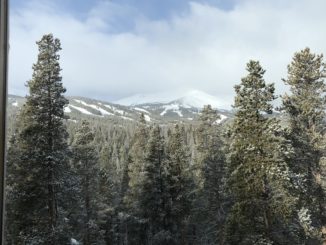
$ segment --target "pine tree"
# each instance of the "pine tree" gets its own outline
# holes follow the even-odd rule
[[[200,123],[196,131],[197,146],[196,144],[197,154],[196,162],[198,177],[197,186],[197,199],[195,212],[196,214],[197,226],[200,231],[199,239],[208,243],[218,243],[218,241],[222,241],[223,233],[223,225],[225,218],[225,199],[224,188],[226,165],[225,155],[223,151],[224,144],[222,138],[222,131],[221,126],[216,123],[220,118],[217,111],[209,105],[203,108],[199,120]]]
[[[288,125],[287,137],[290,141],[294,149],[294,154],[289,163],[290,168],[295,174],[293,180],[297,187],[296,195],[298,196],[299,200],[297,209],[300,210],[299,217],[308,237],[320,240],[322,227],[326,227],[325,205],[326,201],[325,198],[326,194],[321,185],[323,156],[325,158],[325,149],[324,134],[325,130],[326,86],[324,79],[326,76],[326,68],[322,55],[316,55],[311,52],[309,47],[299,52],[295,53],[292,61],[288,68],[288,78],[283,80],[286,84],[290,86],[291,95],[285,94],[283,97],[283,109],[286,113],[288,117]],[[302,214],[305,213],[308,218],[310,225],[303,221]]]
[[[163,163],[163,191],[164,189],[163,197],[165,205],[163,211],[166,215],[164,218],[164,229],[174,235],[175,239],[178,244],[186,244],[186,234],[192,199],[191,194],[193,187],[190,170],[190,165],[189,148],[186,146],[184,128],[177,124],[172,133],[170,133],[167,144],[166,155],[166,159]]]
[[[125,193],[124,200],[124,204],[128,212],[128,219],[124,221],[127,222],[126,229],[128,233],[128,241],[133,244],[141,244],[145,237],[145,227],[144,220],[141,214],[142,207],[140,203],[142,199],[142,186],[144,181],[145,167],[145,161],[146,147],[148,142],[149,136],[149,127],[146,123],[145,118],[142,112],[137,127],[131,141],[131,148],[129,152],[127,171],[128,176],[124,176],[124,180],[128,179],[128,187]]]
[[[247,65],[248,75],[240,80],[242,84],[235,86],[236,96],[234,106],[236,110],[234,121],[230,130],[231,136],[231,142],[228,169],[229,167],[229,174],[227,182],[230,193],[232,194],[233,204],[228,216],[226,227],[226,244],[269,244],[278,243],[277,228],[286,222],[291,215],[294,200],[289,193],[289,173],[285,163],[283,153],[286,145],[284,139],[278,135],[281,131],[278,121],[274,118],[267,117],[264,113],[272,114],[272,106],[271,102],[275,99],[273,84],[266,84],[263,77],[265,71],[257,61],[250,61]]]
[[[141,189],[141,197],[140,202],[141,212],[141,217],[145,220],[147,227],[147,238],[150,244],[155,241],[158,243],[158,239],[166,232],[164,225],[164,220],[166,216],[165,209],[166,204],[165,195],[166,190],[164,188],[164,171],[163,166],[165,159],[164,140],[161,134],[160,126],[155,126],[151,131],[147,146],[145,155],[144,178],[142,182]]]
[[[141,114],[139,122],[133,138],[132,146],[130,152],[130,162],[128,166],[129,178],[129,189],[128,193],[126,197],[126,201],[127,205],[137,213],[139,206],[137,201],[141,199],[140,194],[140,187],[144,178],[145,154],[146,145],[149,137],[148,127],[144,118],[144,114]]]
[[[67,156],[68,151],[67,142],[67,132],[63,122],[65,118],[63,109],[68,103],[63,94],[66,90],[62,85],[60,73],[59,57],[58,53],[61,49],[60,41],[49,34],[42,37],[38,44],[39,51],[37,63],[33,65],[33,77],[27,84],[29,88],[29,95],[19,117],[19,127],[13,147],[19,149],[19,154],[13,159],[15,163],[9,163],[13,168],[8,169],[14,173],[15,180],[7,206],[8,211],[14,214],[14,223],[17,228],[15,234],[11,234],[15,243],[38,244],[61,244],[68,241],[65,232],[66,199],[69,177],[69,168]],[[9,220],[8,225],[12,225]]]
[[[98,213],[97,218],[100,230],[103,235],[103,239],[105,242],[105,244],[119,244],[119,235],[120,237],[119,229],[117,225],[118,221],[116,213],[115,192],[115,187],[111,179],[114,174],[107,171],[107,169],[101,169],[99,173],[99,178],[98,183],[99,181],[98,204]]]
[[[6,240],[6,244],[16,244],[18,241],[18,237],[16,237],[19,232],[20,226],[19,228],[20,223],[16,221],[15,210],[11,207],[15,204],[13,202],[17,193],[17,184],[18,182],[16,178],[18,175],[15,170],[19,169],[17,164],[19,164],[20,155],[20,151],[16,144],[17,144],[16,135],[19,132],[15,132],[11,137],[8,143],[7,157],[6,168],[6,190],[5,188],[6,194],[6,207],[7,205],[6,214],[6,229],[5,234]]]
[[[101,237],[99,233],[98,221],[99,203],[100,205],[99,186],[100,170],[98,161],[99,155],[94,142],[94,134],[88,122],[84,120],[75,135],[75,140],[72,146],[73,158],[73,165],[76,176],[79,178],[79,183],[80,189],[78,194],[81,208],[77,214],[78,216],[79,225],[78,230],[82,237],[83,244],[87,245],[94,244],[99,244],[101,241]]]

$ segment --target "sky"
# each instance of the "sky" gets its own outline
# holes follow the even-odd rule
[[[265,81],[275,83],[277,94],[282,94],[288,90],[282,81],[287,75],[287,66],[291,61],[294,53],[309,46],[314,53],[326,53],[326,12],[326,0],[163,0],[11,0],[10,11],[10,38],[9,93],[24,96],[28,91],[25,85],[32,75],[32,65],[37,60],[37,47],[35,42],[41,39],[43,34],[51,33],[61,40],[62,48],[60,61],[64,85],[67,89],[67,95],[76,95],[111,101],[116,100],[136,94],[181,93],[192,90],[200,90],[215,96],[227,104],[233,104],[234,88],[246,74],[245,66],[250,59],[259,60],[266,71]]]

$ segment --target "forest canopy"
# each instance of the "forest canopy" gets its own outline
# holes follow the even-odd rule
[[[66,91],[62,82],[59,53],[61,49],[61,42],[50,33],[37,42],[39,53],[33,68],[32,78],[28,82],[29,93],[12,129],[8,148],[6,202],[6,243],[11,245],[22,244],[140,244],[150,245],[163,244],[224,244],[234,245],[321,244],[326,241],[326,151],[325,130],[326,88],[325,79],[326,73],[323,55],[314,54],[308,47],[295,53],[287,69],[288,75],[282,80],[289,88],[289,92],[280,96],[281,108],[273,108],[276,97],[274,84],[264,81],[265,70],[258,61],[249,60],[246,66],[246,73],[235,87],[233,118],[225,123],[219,123],[220,111],[208,104],[202,109],[197,120],[187,124],[180,121],[163,125],[146,121],[143,112],[136,123],[113,127],[109,122],[99,125],[86,119],[70,124],[65,109],[69,101],[64,96]]]

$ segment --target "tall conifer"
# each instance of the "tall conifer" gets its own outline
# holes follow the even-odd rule
[[[127,170],[125,178],[124,180],[128,180],[128,187],[124,199],[125,205],[128,210],[129,215],[129,219],[124,222],[127,222],[128,238],[129,242],[140,244],[145,238],[145,224],[142,214],[142,210],[141,201],[143,197],[142,188],[144,182],[145,176],[145,159],[146,149],[149,137],[149,127],[146,123],[145,119],[144,114],[141,114],[136,130],[131,143],[131,148],[129,154]]]
[[[197,143],[196,148],[198,153],[196,158],[198,184],[197,197],[199,199],[196,203],[195,211],[198,220],[197,224],[200,231],[201,240],[205,239],[207,243],[216,243],[222,240],[223,232],[223,223],[225,219],[225,210],[223,207],[225,200],[224,188],[226,165],[225,155],[223,151],[224,144],[222,138],[222,134],[221,125],[217,124],[220,117],[217,111],[213,109],[209,104],[202,109],[199,120],[200,124],[196,131],[196,135]]]
[[[37,244],[64,244],[64,231],[66,208],[65,198],[67,193],[69,168],[67,156],[68,149],[67,144],[67,132],[63,122],[65,118],[64,109],[68,102],[63,95],[66,91],[61,82],[59,59],[58,53],[61,49],[60,41],[51,34],[43,36],[41,40],[37,43],[39,51],[37,62],[33,66],[33,78],[26,84],[29,88],[29,94],[26,99],[26,103],[22,109],[19,118],[19,127],[13,147],[19,148],[19,153],[15,158],[16,163],[10,163],[13,168],[8,169],[15,172],[15,184],[11,190],[8,208],[14,215],[14,223],[7,222],[9,226],[15,223],[17,233],[13,235],[16,243]]]
[[[160,130],[159,126],[155,126],[151,131],[147,146],[145,155],[144,178],[142,182],[141,189],[141,197],[140,201],[141,213],[141,217],[146,221],[147,227],[147,237],[149,244],[159,236],[165,231],[164,220],[166,216],[165,212],[165,204],[166,206],[164,195],[165,191],[163,166],[165,159],[164,140]]]
[[[248,75],[241,79],[240,85],[235,86],[236,94],[234,106],[236,110],[235,118],[231,128],[231,140],[229,160],[229,169],[228,186],[234,202],[227,219],[226,230],[226,244],[273,244],[277,242],[276,229],[278,229],[279,223],[285,222],[292,213],[292,209],[294,200],[289,193],[289,173],[282,154],[284,143],[283,137],[279,137],[280,128],[275,118],[269,118],[265,114],[272,114],[272,106],[271,102],[275,99],[274,92],[274,85],[265,83],[263,76],[265,71],[257,61],[250,61],[247,65]]]
[[[283,110],[287,113],[289,126],[288,128],[287,137],[290,141],[294,150],[294,154],[289,163],[290,168],[295,174],[293,180],[297,188],[296,194],[299,199],[298,205],[299,217],[308,238],[321,240],[322,227],[326,227],[326,202],[325,198],[326,194],[323,188],[321,179],[325,178],[323,170],[323,164],[325,156],[325,143],[324,136],[325,132],[326,86],[324,79],[326,76],[326,66],[323,60],[323,55],[317,55],[312,53],[308,47],[299,52],[295,53],[292,61],[288,68],[288,78],[283,80],[286,84],[290,86],[290,94],[283,95]]]
[[[166,160],[164,161],[163,168],[164,202],[165,203],[164,210],[165,216],[164,223],[165,229],[169,231],[173,234],[178,244],[186,244],[186,233],[190,211],[192,198],[191,192],[193,187],[190,170],[190,164],[189,149],[186,145],[184,132],[184,128],[177,124],[174,128],[173,132],[168,137],[166,153]]]
[[[84,245],[96,244],[100,243],[101,239],[98,224],[98,216],[100,200],[99,191],[99,187],[100,171],[98,159],[99,159],[99,154],[94,143],[94,134],[87,121],[82,121],[82,125],[78,129],[75,135],[75,139],[72,146],[74,171],[79,181],[79,187],[78,194],[79,200],[78,204],[75,208],[77,211],[79,225],[78,230]]]

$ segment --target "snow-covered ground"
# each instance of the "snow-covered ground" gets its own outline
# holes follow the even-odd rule
[[[150,122],[151,120],[151,118],[147,115],[146,114],[144,115],[145,121]]]
[[[114,115],[114,114],[107,111],[97,105],[91,104],[89,104],[81,100],[75,99],[74,100],[74,101],[83,105],[87,107],[90,107],[98,111],[103,115],[112,115],[110,116]]]
[[[67,106],[64,108],[64,112],[67,113],[71,113],[71,108],[70,110],[69,106]]]
[[[135,107],[134,109],[141,112],[145,113],[150,114],[150,112],[146,110],[141,108]]]
[[[125,120],[134,121],[134,119],[127,117],[123,116],[120,116],[121,118]]]
[[[124,115],[124,111],[117,108],[113,106],[106,104],[104,104],[104,106],[119,114]]]
[[[228,117],[222,114],[220,114],[220,119],[216,120],[215,123],[218,124],[219,124],[223,121],[228,118]]]
[[[170,105],[164,105],[163,108],[164,106],[164,111],[161,112],[160,115],[163,116],[169,111],[171,111],[178,114],[181,117],[183,117],[182,112],[180,110],[180,106],[177,104],[172,104]]]
[[[92,113],[81,107],[75,106],[70,104],[69,107],[74,108],[76,110],[77,110],[82,113],[88,115],[96,115]]]

